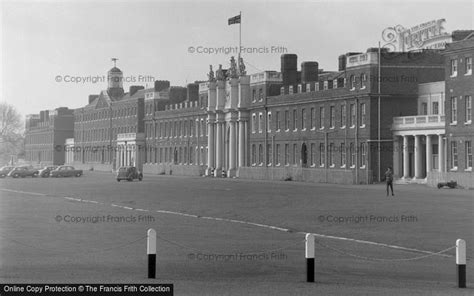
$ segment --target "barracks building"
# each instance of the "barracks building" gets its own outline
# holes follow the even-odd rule
[[[131,86],[126,93],[122,84],[123,72],[115,66],[108,72],[108,87],[97,95],[91,95],[86,106],[73,110],[73,135],[63,141],[64,162],[84,169],[113,170],[125,165],[135,165],[146,174],[204,175],[209,176],[357,184],[381,181],[386,167],[393,167],[396,178],[403,180],[419,180],[430,183],[452,179],[468,186],[472,183],[472,98],[472,68],[473,40],[470,35],[447,45],[446,50],[422,50],[415,53],[393,52],[373,47],[364,52],[349,52],[338,57],[338,70],[328,71],[320,68],[317,61],[304,61],[299,65],[297,55],[287,53],[281,56],[279,71],[266,71],[247,75],[243,59],[236,60],[232,57],[225,67],[210,67],[206,80],[189,84],[185,87],[171,86],[169,81],[155,81],[154,87]],[[33,146],[27,146],[27,154],[33,162],[43,162],[33,150]]]

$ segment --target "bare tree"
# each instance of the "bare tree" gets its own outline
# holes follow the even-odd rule
[[[21,152],[23,144],[23,126],[21,116],[12,105],[2,102],[0,105],[0,162],[5,162],[9,160],[12,155],[17,155]]]

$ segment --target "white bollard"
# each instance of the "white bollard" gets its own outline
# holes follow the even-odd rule
[[[466,242],[462,239],[458,239],[456,242],[456,257],[457,271],[458,287],[461,288],[466,288]]]
[[[315,272],[314,274],[315,268],[315,238],[313,234],[309,233],[307,233],[305,239],[305,248],[306,266],[307,282],[314,282],[315,280]]]
[[[147,244],[148,264],[148,278],[155,278],[156,276],[156,232],[155,230],[150,228],[147,232]]]

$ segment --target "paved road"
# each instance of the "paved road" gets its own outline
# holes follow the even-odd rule
[[[167,176],[146,177],[143,182],[116,182],[110,173],[87,172],[83,178],[45,179],[0,179],[0,278],[2,282],[45,282],[98,283],[157,282],[174,283],[176,295],[312,295],[316,294],[387,295],[413,294],[432,295],[473,294],[473,289],[460,290],[455,287],[456,274],[453,249],[441,255],[431,254],[452,246],[457,238],[465,238],[468,246],[468,257],[473,258],[473,217],[474,203],[471,191],[453,190],[440,190],[414,185],[396,186],[396,198],[386,198],[382,185],[350,186],[288,182],[259,182],[255,181]],[[316,284],[305,284],[304,235],[307,231],[319,234],[316,247]],[[146,280],[146,229],[155,228],[159,234],[157,280]],[[468,280],[473,278],[474,270],[468,261]],[[429,256],[415,261],[405,259]]]

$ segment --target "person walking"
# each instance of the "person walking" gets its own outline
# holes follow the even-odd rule
[[[387,196],[389,196],[389,188],[390,188],[392,196],[394,196],[393,185],[393,173],[391,167],[388,167],[386,172],[385,172],[386,190]]]

